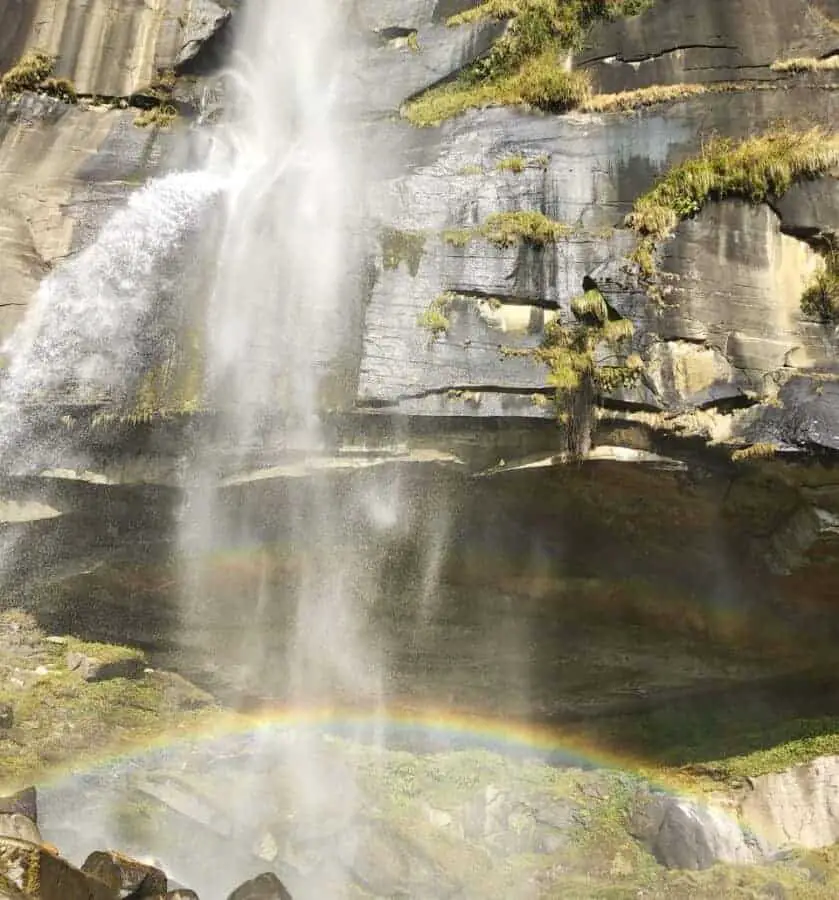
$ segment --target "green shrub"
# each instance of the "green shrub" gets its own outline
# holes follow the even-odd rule
[[[448,314],[457,295],[450,292],[446,292],[437,297],[418,318],[417,324],[431,333],[431,337],[435,339],[449,330],[450,322]]]
[[[43,82],[52,75],[55,63],[55,57],[40,50],[28,50],[11,69],[0,78],[0,86],[4,95],[11,96],[27,91],[37,91]]]
[[[179,116],[178,110],[170,104],[162,104],[141,112],[135,119],[134,124],[138,127],[142,128],[152,126],[163,128],[170,126]]]
[[[839,250],[829,250],[825,258],[825,266],[805,289],[801,299],[801,310],[806,315],[815,317],[826,324],[839,322]]]

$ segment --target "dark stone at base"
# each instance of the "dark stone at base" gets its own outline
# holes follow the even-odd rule
[[[236,888],[229,896],[227,900],[292,900],[291,895],[276,875],[272,873],[264,873]]]

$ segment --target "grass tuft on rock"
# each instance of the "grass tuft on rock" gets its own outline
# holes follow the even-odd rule
[[[449,313],[456,296],[453,292],[445,292],[434,299],[417,319],[417,324],[429,332],[432,339],[437,338],[448,331],[450,327]]]
[[[579,107],[591,96],[591,83],[587,72],[570,70],[569,51],[582,47],[588,28],[596,21],[637,14],[652,5],[651,0],[488,0],[478,6],[450,18],[448,24],[454,26],[488,19],[509,20],[507,31],[494,45],[488,54],[468,67],[451,83],[431,89],[405,106],[402,112],[408,120],[420,127],[436,125],[468,109],[496,105],[527,105],[553,112],[560,112]]]
[[[553,219],[538,211],[530,210],[518,210],[491,214],[482,225],[472,228],[448,229],[441,234],[445,242],[457,247],[463,247],[474,238],[483,238],[500,247],[509,247],[519,243],[524,243],[538,247],[553,243],[572,234],[574,230],[572,226]]]
[[[178,119],[179,115],[178,111],[172,104],[164,103],[143,111],[135,118],[134,123],[138,128],[152,127],[165,128],[169,127]]]
[[[824,58],[806,57],[788,58],[775,61],[770,67],[772,71],[784,73],[802,73],[806,72],[839,70],[839,55],[833,55]]]
[[[785,193],[796,180],[819,175],[839,163],[839,135],[831,133],[820,126],[801,131],[780,126],[772,131],[737,142],[723,138],[714,138],[705,145],[699,155],[672,168],[650,191],[637,199],[625,223],[641,235],[659,239],[667,237],[677,226],[680,220],[695,215],[709,200],[737,196],[755,202]]]
[[[55,97],[67,103],[77,103],[77,94],[73,84],[69,79],[53,77],[56,57],[41,50],[28,50],[13,67],[0,78],[0,96],[13,97],[27,91],[35,92]]]

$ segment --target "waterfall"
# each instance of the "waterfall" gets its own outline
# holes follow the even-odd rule
[[[386,552],[369,537],[383,504],[391,507],[380,530],[399,527],[397,486],[370,502],[325,465],[321,474],[292,479],[264,477],[264,470],[283,463],[328,460],[330,449],[321,411],[323,382],[342,347],[345,324],[359,298],[353,295],[353,268],[359,264],[364,182],[351,109],[353,42],[343,14],[349,7],[331,0],[312,0],[306,3],[250,3],[242,6],[243,21],[232,66],[230,116],[207,168],[229,176],[223,227],[207,309],[205,350],[208,404],[215,416],[197,436],[181,520],[182,634],[198,653],[217,662],[223,682],[245,696],[270,698],[296,709],[351,706],[376,711],[382,702],[382,652],[370,614],[381,585]],[[318,737],[301,729],[280,749],[267,736],[260,752],[291,773],[295,814],[301,822],[354,817],[357,807],[353,784],[319,763]],[[251,570],[228,585],[216,564],[233,553],[249,559]],[[238,473],[234,487],[218,477],[221,471]],[[306,872],[315,894],[320,873]]]
[[[132,195],[125,207],[117,211],[101,230],[95,242],[61,266],[43,281],[25,318],[3,348],[10,360],[0,390],[0,463],[5,471],[32,472],[59,459],[68,450],[55,426],[58,405],[96,402],[124,395],[143,367],[144,334],[169,267],[174,264],[188,234],[197,226],[202,212],[223,187],[218,176],[207,173],[174,173],[154,181]]]

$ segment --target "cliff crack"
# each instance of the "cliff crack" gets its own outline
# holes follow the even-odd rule
[[[626,58],[619,54],[605,55],[586,59],[582,62],[583,66],[598,62],[632,64],[649,62],[670,55],[688,50],[696,50],[705,49],[738,51],[740,47],[724,44],[712,44],[691,44],[681,45],[663,50],[657,53],[644,56]]]

